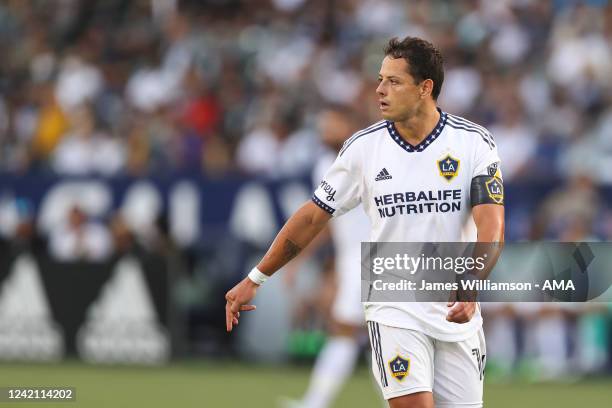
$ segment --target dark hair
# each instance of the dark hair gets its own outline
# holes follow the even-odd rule
[[[395,59],[402,58],[407,62],[409,68],[409,72],[417,84],[427,79],[431,79],[433,82],[432,96],[434,100],[437,100],[441,90],[444,78],[443,63],[443,58],[439,50],[432,44],[422,39],[414,37],[407,37],[401,40],[394,36],[389,42],[384,50],[385,56],[390,56]]]

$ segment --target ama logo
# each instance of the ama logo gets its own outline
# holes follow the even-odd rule
[[[410,359],[401,357],[402,356],[398,355],[388,363],[393,377],[401,383],[409,374],[410,364]]]
[[[460,160],[454,158],[448,153],[443,159],[437,161],[439,171],[441,176],[445,178],[449,182],[457,176],[460,164]]]

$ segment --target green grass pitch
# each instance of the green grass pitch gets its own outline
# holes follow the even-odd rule
[[[76,388],[76,402],[62,403],[0,403],[0,407],[72,407],[155,408],[159,407],[196,408],[275,408],[279,396],[298,397],[306,388],[310,367],[274,366],[263,366],[250,364],[195,362],[175,363],[165,367],[154,368],[112,367],[94,366],[76,362],[58,364],[0,364],[0,387],[13,386],[71,386]],[[569,384],[550,383],[540,384],[515,383],[507,384],[487,384],[485,390],[485,407],[508,408],[552,407],[556,408],[597,407],[609,407],[612,402],[612,378],[603,378]],[[341,393],[334,407],[363,407],[382,408],[367,367],[360,367]]]

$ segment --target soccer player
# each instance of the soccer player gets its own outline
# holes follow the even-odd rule
[[[481,126],[437,109],[436,102],[443,83],[443,61],[440,53],[429,41],[408,37],[402,40],[392,39],[387,45],[379,74],[378,99],[383,119],[349,138],[309,202],[303,205],[286,223],[259,264],[239,283],[226,294],[226,324],[229,331],[239,322],[240,312],[255,309],[250,303],[259,287],[271,275],[299,253],[327,223],[330,218],[342,215],[361,203],[371,222],[370,241],[421,242],[448,242],[459,241],[502,242],[504,227],[503,188],[495,143],[489,132]],[[373,356],[372,368],[378,383],[391,408],[439,407],[482,407],[484,357],[486,353],[480,311],[477,302],[458,302],[443,303],[365,303]]]

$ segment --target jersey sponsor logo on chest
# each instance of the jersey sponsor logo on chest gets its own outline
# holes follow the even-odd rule
[[[381,218],[388,218],[397,215],[404,215],[428,213],[438,213],[457,212],[461,211],[462,193],[462,189],[445,189],[443,190],[415,191],[399,192],[381,195],[373,197],[375,205]]]

